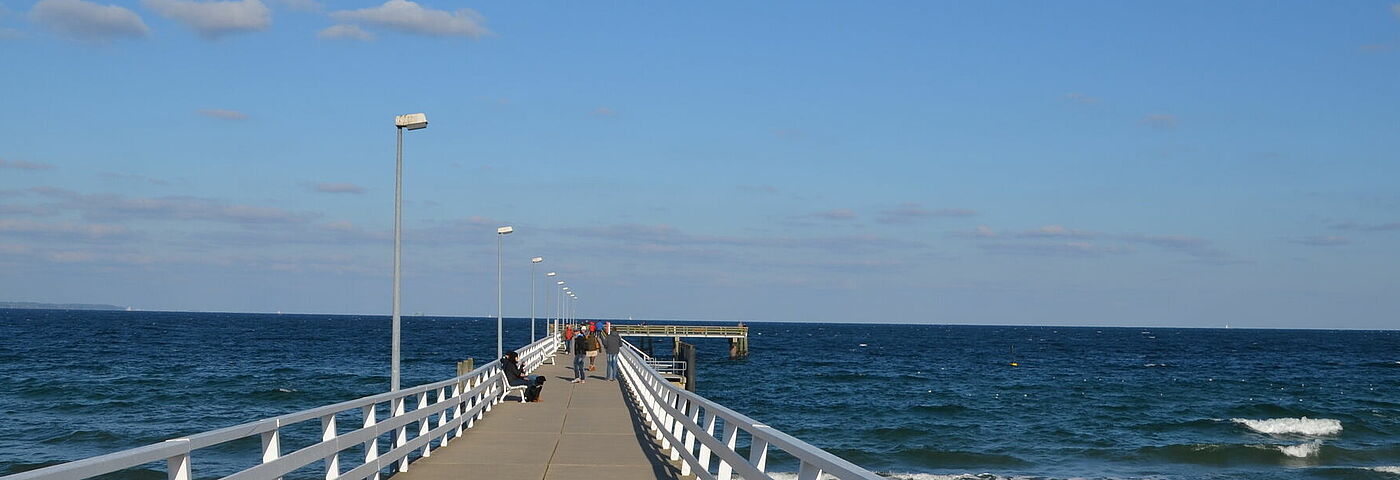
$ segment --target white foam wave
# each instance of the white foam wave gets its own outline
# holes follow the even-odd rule
[[[1371,467],[1367,469],[1383,473],[1387,473],[1391,474],[1400,475],[1400,466],[1380,466],[1376,467]]]
[[[1317,455],[1320,450],[1321,442],[1315,441],[1296,445],[1291,445],[1277,446],[1278,450],[1287,455],[1292,457],[1303,458],[1309,457]]]
[[[950,474],[908,473],[880,473],[881,476],[896,480],[1027,480],[1036,477],[1005,476],[1001,476],[989,473],[971,474],[973,473]]]
[[[1230,420],[1257,432],[1276,435],[1281,434],[1322,435],[1334,435],[1340,433],[1343,429],[1340,421],[1335,419],[1312,419],[1305,417],[1299,418],[1280,418],[1259,420],[1236,418]]]
[[[972,474],[974,473],[948,474],[912,473],[886,472],[879,472],[879,476],[895,480],[1029,480],[1036,477],[1002,476],[989,473]],[[796,472],[766,472],[773,480],[794,480],[798,478]],[[837,478],[823,472],[818,480],[833,480]],[[737,478],[743,478],[738,475],[733,475]]]

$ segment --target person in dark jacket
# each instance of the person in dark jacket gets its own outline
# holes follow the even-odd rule
[[[575,373],[575,377],[571,383],[584,383],[586,376],[585,365],[586,353],[588,349],[588,339],[581,331],[576,333],[573,342],[574,359],[573,364]]]
[[[518,355],[516,351],[510,351],[505,353],[501,360],[502,368],[508,383],[513,386],[518,386],[522,385],[527,387],[524,393],[524,400],[530,402],[537,401],[543,383],[532,377],[525,374],[519,362]]]
[[[619,373],[617,362],[622,342],[620,335],[614,329],[610,322],[605,324],[602,336],[602,347],[607,357],[606,362],[607,366],[605,379],[611,381],[616,381]]]

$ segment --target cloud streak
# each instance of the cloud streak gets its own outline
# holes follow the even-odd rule
[[[189,196],[145,197],[128,197],[112,194],[83,194],[69,190],[47,187],[34,187],[27,191],[56,200],[56,208],[81,212],[84,218],[94,221],[149,220],[168,220],[203,221],[246,225],[269,224],[293,224],[309,222],[313,218],[312,214],[293,212],[278,208],[233,204],[213,199]]]
[[[194,30],[202,37],[209,40],[215,40],[229,35],[266,30],[271,24],[271,11],[259,0],[194,1],[190,0],[143,0],[143,6],[163,16],[181,23]]]
[[[239,111],[223,109],[201,109],[196,112],[205,117],[223,120],[245,120],[249,118],[249,116]]]
[[[0,169],[12,169],[34,171],[50,170],[54,168],[52,165],[40,163],[12,160],[7,160],[0,157]]]
[[[1148,127],[1160,130],[1174,130],[1179,125],[1179,120],[1177,116],[1170,114],[1152,114],[1145,117],[1139,122]]]
[[[339,24],[323,29],[316,34],[318,38],[330,40],[346,40],[373,41],[375,36],[356,25],[346,24]]]
[[[40,0],[31,9],[29,16],[30,20],[67,37],[78,40],[97,43],[106,43],[114,40],[142,38],[151,32],[139,15],[128,9],[114,5],[103,5],[83,0]]]
[[[464,37],[476,39],[493,33],[482,25],[486,19],[472,9],[461,9],[451,12],[426,8],[415,2],[406,0],[389,0],[380,6],[362,9],[337,11],[330,14],[331,18],[341,22],[378,27],[405,33],[443,37]]]
[[[366,192],[365,188],[361,186],[349,183],[323,182],[316,184],[312,187],[313,191],[323,193],[335,193],[362,194]]]
[[[1308,246],[1321,247],[1326,247],[1347,245],[1351,243],[1348,238],[1339,236],[1307,236],[1303,237],[1296,237],[1286,238],[1285,240],[1291,243]]]
[[[1347,221],[1332,224],[1331,227],[1336,230],[1370,232],[1383,232],[1400,230],[1400,222],[1376,223],[1364,223]]]
[[[1000,253],[1055,256],[1097,256],[1132,253],[1137,251],[1136,246],[1149,246],[1163,251],[1185,255],[1201,260],[1217,262],[1231,259],[1229,254],[1213,246],[1210,241],[1202,238],[1179,235],[1116,234],[1075,229],[1053,224],[1032,229],[1002,234],[985,225],[976,227],[973,231],[954,234],[956,236],[976,240],[980,249]]]
[[[886,224],[907,224],[935,218],[951,218],[976,216],[977,212],[971,209],[953,208],[928,209],[919,203],[905,202],[894,208],[879,212],[876,222]]]

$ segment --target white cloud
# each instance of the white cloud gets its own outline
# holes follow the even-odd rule
[[[175,20],[193,29],[202,37],[209,39],[217,39],[225,35],[264,30],[271,25],[271,11],[259,0],[214,1],[204,2],[189,0],[143,0],[144,6],[164,16]]]
[[[197,112],[203,116],[225,120],[245,120],[249,116],[239,111],[223,109],[201,109]]]
[[[318,38],[326,39],[349,40],[370,41],[374,40],[375,36],[356,25],[346,24],[339,24],[323,29],[316,34]]]
[[[29,16],[31,20],[70,38],[86,41],[102,43],[121,38],[138,38],[146,36],[149,32],[149,28],[135,12],[119,6],[111,5],[106,6],[83,0],[41,0],[32,7]]]
[[[426,8],[412,1],[404,0],[389,0],[377,7],[333,12],[330,17],[338,21],[385,28],[406,33],[448,37],[455,36],[463,36],[475,39],[493,33],[482,25],[484,18],[478,13],[470,9],[459,9],[453,12]]]

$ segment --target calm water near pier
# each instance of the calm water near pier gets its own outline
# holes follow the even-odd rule
[[[751,356],[729,361],[723,340],[700,340],[698,393],[866,467],[893,477],[927,479],[1076,478],[1400,479],[1400,331],[1209,330],[1205,329],[751,323]],[[388,387],[389,325],[387,317],[363,316],[0,310],[0,475],[383,392]],[[456,360],[494,356],[495,319],[406,317],[404,325],[404,385],[415,385],[451,377]],[[257,460],[257,441],[195,456],[196,473],[209,478]],[[529,320],[507,320],[507,345],[518,346],[529,342]],[[769,470],[794,471],[791,460],[776,456]],[[159,470],[137,470],[126,478],[165,478]],[[291,442],[315,432],[288,432]],[[669,352],[669,342],[657,342],[657,353]]]

